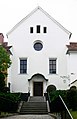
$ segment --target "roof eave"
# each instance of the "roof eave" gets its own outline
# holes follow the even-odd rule
[[[67,50],[66,54],[75,53],[77,53],[77,50]]]

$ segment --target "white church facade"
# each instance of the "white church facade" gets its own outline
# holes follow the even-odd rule
[[[71,37],[71,32],[70,32],[66,29],[54,19],[46,12],[40,7],[35,8],[30,14],[23,19],[15,26],[14,26],[12,30],[7,33],[8,40],[8,44],[13,47],[11,49],[12,54],[11,56],[12,64],[8,72],[8,80],[7,84],[10,83],[10,91],[13,92],[21,92],[26,93],[30,92],[30,95],[33,96],[44,95],[48,86],[50,85],[54,85],[56,88],[57,89],[65,90],[69,88],[70,88],[70,86],[71,82],[75,80],[77,75],[76,73],[77,69],[76,65],[77,57],[76,48],[70,46],[69,40]],[[76,43],[70,43],[74,46],[75,46]],[[71,66],[76,66],[74,67]],[[71,71],[70,69],[71,67]]]

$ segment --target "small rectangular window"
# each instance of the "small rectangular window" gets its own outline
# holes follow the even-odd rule
[[[56,74],[56,59],[49,59],[49,74]]]
[[[30,27],[30,33],[33,33],[33,27]]]
[[[26,74],[27,72],[27,59],[20,59],[20,74]]]
[[[37,25],[37,33],[40,33],[40,25]]]
[[[47,27],[44,27],[43,29],[43,33],[47,33]]]

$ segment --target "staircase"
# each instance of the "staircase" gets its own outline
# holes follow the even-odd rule
[[[48,112],[47,107],[47,103],[45,99],[45,97],[39,96],[33,96],[29,97],[29,98],[28,102],[23,102],[20,112],[20,114],[47,114]]]

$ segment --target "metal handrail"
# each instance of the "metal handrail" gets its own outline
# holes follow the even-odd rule
[[[71,119],[73,119],[73,117],[72,116],[65,103],[61,96],[59,94],[59,97],[61,100],[67,112]]]

